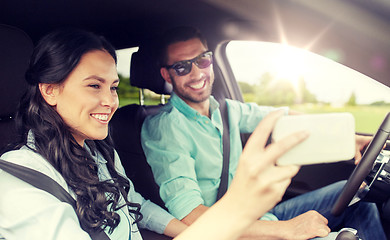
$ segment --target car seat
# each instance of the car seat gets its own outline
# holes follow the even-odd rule
[[[10,26],[4,24],[0,24],[0,85],[1,83],[0,92],[0,151],[8,144],[16,138],[16,134],[14,118],[17,108],[19,100],[27,87],[27,83],[24,79],[25,72],[28,66],[30,57],[33,50],[33,45],[32,41],[28,35],[20,29]]]
[[[143,197],[165,208],[164,203],[160,198],[158,185],[155,183],[152,171],[146,160],[141,143],[141,130],[144,119],[149,115],[157,113],[159,109],[162,105],[154,105],[130,104],[119,108],[110,122],[111,133],[114,141],[116,150],[120,156],[122,164],[125,169],[127,175],[133,183],[136,191],[140,193]],[[157,63],[157,58],[154,50],[151,44],[140,47],[138,52],[134,53],[131,58],[130,77],[130,84],[141,89],[141,94],[144,88],[159,94],[170,94],[173,88],[161,77]],[[159,235],[149,231],[140,229],[141,233],[145,240],[150,239],[157,240],[172,239],[163,235]]]

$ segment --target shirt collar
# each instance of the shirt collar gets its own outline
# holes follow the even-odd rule
[[[84,147],[90,154],[92,158],[95,162],[96,163],[99,165],[100,164],[106,164],[107,162],[107,160],[103,158],[103,156],[97,151],[95,151],[95,154],[93,154],[89,146],[85,143],[84,142]]]
[[[197,111],[191,107],[178,96],[174,93],[173,92],[170,98],[170,103],[188,118],[193,119],[197,119],[201,117],[201,114]],[[210,116],[212,116],[215,111],[215,110],[219,108],[219,104],[212,95],[209,97],[210,103],[209,109],[210,111]]]
[[[33,132],[31,131],[33,130],[29,130],[28,132],[26,145],[30,148],[35,150],[35,137]]]
[[[92,152],[89,146],[85,143],[84,144],[84,148],[89,152],[91,156],[97,164],[106,164],[107,162],[99,152],[96,152],[96,154],[92,154]],[[28,133],[27,139],[27,143],[26,145],[30,148],[35,150],[35,138],[34,134],[31,129]]]

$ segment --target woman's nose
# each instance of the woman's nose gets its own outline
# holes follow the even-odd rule
[[[101,104],[104,106],[112,107],[116,105],[118,105],[118,97],[115,90],[113,94],[113,90],[110,89],[109,91],[104,91],[101,98]]]

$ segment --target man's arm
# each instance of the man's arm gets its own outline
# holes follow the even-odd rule
[[[190,225],[197,219],[205,212],[209,209],[209,208],[203,205],[200,205],[193,210],[185,217],[181,220],[181,221],[187,225]]]
[[[148,164],[150,165],[156,182],[160,188],[160,195],[170,213],[180,220],[200,204],[204,204],[198,182],[198,178],[195,169],[195,161],[191,156],[188,146],[192,145],[192,139],[188,137],[187,132],[178,127],[186,125],[179,122],[180,116],[176,117],[156,115],[146,119],[142,127],[141,138],[142,136],[142,146],[146,156]]]
[[[286,221],[271,221],[259,220],[254,223],[246,230],[242,236],[242,239],[308,239],[316,237],[323,237],[329,234],[330,230],[327,224],[328,220],[316,211],[309,211],[290,220]],[[184,218],[181,221],[187,225],[191,225],[197,219],[209,209],[209,208],[203,205],[200,205]]]

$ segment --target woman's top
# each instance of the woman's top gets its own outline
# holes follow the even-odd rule
[[[35,239],[44,240],[54,239],[58,240],[63,239],[90,239],[89,235],[81,229],[78,218],[72,206],[67,203],[62,202],[48,192],[38,189],[0,169],[0,239],[16,240],[27,239],[33,240]],[[121,220],[119,224],[115,229],[112,234],[108,234],[108,228],[105,229],[110,239],[122,239],[141,240],[142,238],[137,227],[145,228],[161,234],[173,217],[163,209],[148,200],[145,200],[139,193],[135,192],[133,185],[130,180],[130,189],[127,197],[130,202],[141,204],[141,212],[144,218],[137,224],[134,223],[135,216],[128,211],[127,207],[123,207],[116,212],[120,215]],[[29,148],[34,148],[34,137],[30,131],[27,144],[29,146],[24,146],[18,150],[9,151],[2,155],[1,159],[34,169],[52,178],[66,190],[75,198],[75,194],[69,187],[59,172],[44,158]],[[98,167],[98,175],[100,180],[103,181],[111,178],[106,165],[106,161],[99,152],[93,157]],[[115,167],[119,174],[127,178],[123,167],[118,155],[115,151]],[[124,203],[123,199],[119,206]]]

